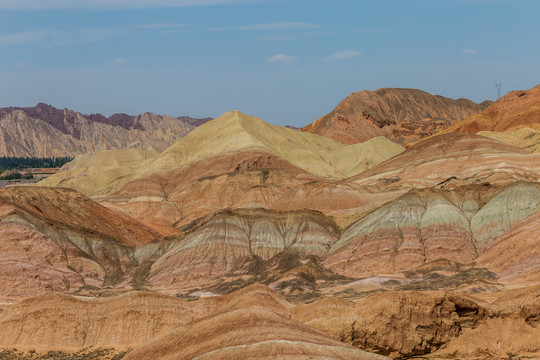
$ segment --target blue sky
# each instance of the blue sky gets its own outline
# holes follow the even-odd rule
[[[304,126],[330,111],[351,92],[388,87],[411,87],[453,98],[465,97],[478,102],[496,97],[495,83],[502,82],[502,93],[516,89],[527,89],[540,83],[540,1],[533,0],[169,0],[0,0],[0,106],[30,106],[43,102],[88,113],[98,112],[108,115],[117,112],[136,114],[149,111],[161,114],[215,117],[231,109],[236,109],[279,125]]]

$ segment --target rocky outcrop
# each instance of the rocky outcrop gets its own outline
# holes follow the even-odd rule
[[[132,147],[155,150],[161,152],[178,139],[184,136],[196,126],[179,118],[169,116],[146,113],[136,116],[131,116],[124,114],[115,114],[108,118],[98,114],[86,115],[67,109],[60,110],[48,105],[40,103],[34,107],[26,108],[0,108],[0,156],[36,157],[73,156],[94,151],[119,149]],[[202,119],[183,118],[196,124]]]
[[[457,338],[465,328],[473,328],[487,316],[488,311],[471,298],[458,294],[407,292],[387,292],[382,294],[374,295],[353,302],[351,301],[325,299],[311,304],[302,304],[291,310],[294,319],[329,333],[335,338],[365,350],[397,358],[428,354],[437,350],[447,343]]]
[[[304,358],[347,359],[384,359],[385,357],[368,353],[331,338],[328,334],[289,318],[288,311],[293,306],[264,286],[252,286],[229,295],[189,302],[168,296],[149,293],[133,292],[120,296],[101,299],[79,298],[67,295],[49,293],[4,307],[0,313],[0,347],[43,349],[77,349],[91,347],[124,349],[136,347],[126,358],[137,359],[157,358],[162,359],[185,359],[202,358],[209,359],[266,358]]]
[[[393,141],[403,145],[413,142],[437,133],[462,120],[485,109],[491,102],[485,102],[480,104],[464,99],[454,100],[440,96],[435,96],[420,90],[413,89],[384,88],[374,91],[364,91],[351,94],[345,99],[331,112],[301,130],[325,136],[346,144],[352,144],[364,141],[379,136],[383,136]]]
[[[11,305],[4,305],[0,314],[0,347],[43,349],[79,349],[83,347],[111,347],[117,349],[136,348],[127,355],[127,359],[155,358],[168,359],[217,358],[221,359],[252,358],[276,358],[383,359],[385,354],[396,359],[418,356],[429,358],[507,358],[509,354],[533,357],[538,355],[540,305],[538,301],[540,288],[536,287],[470,296],[455,291],[439,292],[391,291],[346,300],[330,297],[318,301],[294,305],[264,286],[254,285],[224,296],[203,298],[196,301],[186,301],[174,297],[143,292],[133,292],[118,296],[100,299],[82,298],[59,294],[45,294]]]

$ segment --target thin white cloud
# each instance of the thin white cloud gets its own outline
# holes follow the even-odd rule
[[[259,40],[268,41],[285,41],[298,39],[301,37],[295,36],[271,36],[269,37],[262,37],[258,38]]]
[[[26,64],[24,62],[20,61],[16,63],[15,66],[15,67],[20,69],[21,68],[27,67],[26,66]]]
[[[229,30],[250,31],[267,31],[288,30],[292,30],[299,29],[297,30],[313,29],[317,29],[322,28],[321,26],[314,24],[302,22],[277,22],[273,23],[255,24],[242,26],[228,27],[211,28],[208,30],[217,31]]]
[[[474,49],[466,49],[461,52],[463,54],[475,54],[478,52]]]
[[[108,66],[120,66],[125,64],[126,62],[127,61],[123,58],[117,57],[119,58],[115,58],[115,59],[108,62],[107,63]]]
[[[0,0],[0,9],[5,10],[19,10],[42,9],[119,9],[142,8],[157,8],[178,7],[199,6],[222,5],[240,3],[256,2],[261,0],[90,0]]]
[[[131,25],[130,27],[136,29],[168,29],[181,28],[190,26],[189,24],[179,23],[152,23],[150,24]]]
[[[38,44],[41,46],[56,46],[73,45],[99,41],[119,36],[138,33],[146,30],[159,29],[163,30],[183,28],[189,26],[188,24],[178,23],[154,23],[152,24],[138,24],[112,28],[86,28],[70,31],[64,31],[49,29],[44,29],[8,34],[0,34],[0,47],[4,46],[27,45]]]
[[[353,58],[362,55],[362,52],[358,51],[350,50],[345,50],[343,51],[339,51],[329,56],[324,59],[321,60],[324,62],[328,62],[345,60]]]
[[[314,24],[302,22],[278,22],[274,23],[259,24],[249,25],[232,28],[237,30],[254,31],[276,30],[295,29],[311,29],[320,28],[320,26]]]
[[[268,63],[283,63],[281,64],[289,63],[293,63],[297,61],[299,57],[295,56],[291,56],[283,54],[277,54],[266,59],[267,64]]]
[[[37,30],[35,31],[28,31],[16,33],[6,34],[0,34],[0,46],[7,46],[38,42],[46,38],[47,36],[45,30]]]

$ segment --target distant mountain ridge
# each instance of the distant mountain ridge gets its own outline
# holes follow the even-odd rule
[[[39,103],[33,107],[12,107],[0,108],[0,156],[20,156],[37,157],[60,156],[75,156],[83,153],[104,150],[111,150],[132,147],[151,149],[161,152],[174,142],[188,133],[196,127],[210,120],[210,118],[199,119],[183,116],[177,118],[167,115],[158,115],[148,112],[137,116],[133,116],[122,113],[113,114],[109,117],[99,114],[86,115],[69,109],[59,109],[43,103]]]
[[[490,105],[492,101],[485,101],[479,104],[466,99],[453,100],[439,95],[433,95],[417,89],[393,88],[383,88],[373,91],[366,90],[353,93],[343,100],[333,111],[300,130],[325,136],[346,144],[352,144],[368,140],[374,137],[383,136],[402,145],[408,144],[437,133],[466,118],[483,110]]]

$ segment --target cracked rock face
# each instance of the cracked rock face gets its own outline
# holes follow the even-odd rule
[[[315,303],[300,305],[291,310],[293,318],[329,333],[334,337],[363,349],[385,355],[411,356],[433,352],[445,344],[457,338],[463,329],[475,327],[486,315],[488,311],[467,296],[454,294],[412,292],[390,292],[369,296],[354,302],[344,301],[339,302],[326,299]]]

